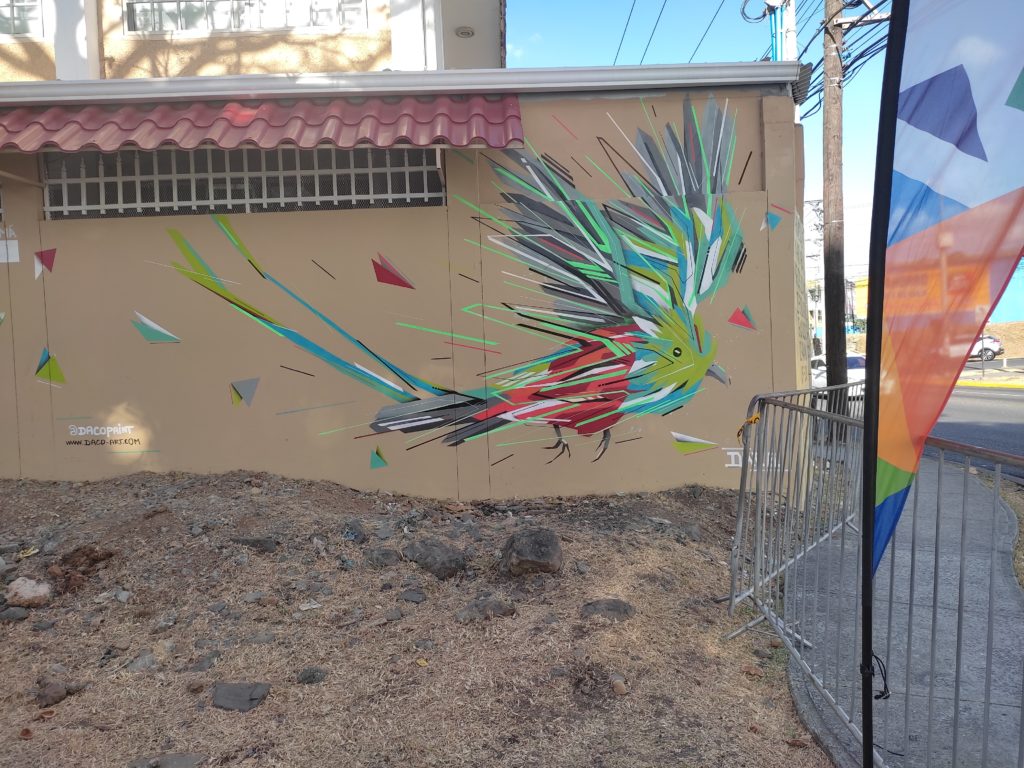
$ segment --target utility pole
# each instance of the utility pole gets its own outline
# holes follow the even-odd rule
[[[846,301],[844,255],[843,186],[843,135],[842,112],[843,63],[840,56],[843,43],[843,26],[836,23],[844,8],[844,0],[825,0],[824,50],[823,65],[824,80],[823,103],[823,258],[824,273],[826,374],[828,386],[847,384],[846,356]]]

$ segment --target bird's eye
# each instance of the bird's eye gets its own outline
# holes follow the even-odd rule
[[[672,350],[672,354],[677,358],[681,356],[682,352],[681,348],[677,347]]]

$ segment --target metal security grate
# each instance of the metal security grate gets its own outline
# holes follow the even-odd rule
[[[147,151],[126,149],[114,153],[49,151],[42,153],[45,217],[49,219],[124,217],[202,213],[285,211],[444,205],[446,196],[437,150],[416,148],[366,149],[345,150],[328,147],[307,150],[290,147],[224,150],[211,147],[188,151],[170,148]]]
[[[43,34],[42,17],[40,6],[40,0],[0,0],[0,35],[27,35],[40,38]]]
[[[223,31],[253,31],[283,29],[365,29],[367,25],[366,0],[129,0],[125,4],[125,29],[130,32],[154,33],[180,31],[210,32]]]

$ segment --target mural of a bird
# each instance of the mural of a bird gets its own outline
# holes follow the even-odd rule
[[[688,98],[684,104],[682,136],[671,122],[657,138],[641,130],[630,147],[635,157],[615,163],[623,198],[600,204],[579,192],[566,168],[550,157],[509,150],[490,163],[504,191],[500,216],[483,213],[478,220],[490,229],[491,250],[506,256],[522,289],[545,296],[543,303],[481,307],[482,317],[558,344],[553,351],[530,361],[485,373],[483,388],[457,393],[419,379],[376,353],[267,273],[255,260],[222,216],[214,219],[258,272],[385,368],[406,386],[337,356],[234,296],[178,233],[171,232],[191,268],[175,265],[184,276],[224,298],[245,314],[349,376],[398,401],[380,409],[370,427],[377,432],[437,432],[435,438],[450,446],[518,425],[546,426],[554,429],[556,458],[570,451],[563,430],[599,437],[597,459],[609,448],[612,428],[625,418],[676,412],[698,394],[708,376],[727,384],[730,378],[716,361],[717,342],[698,313],[700,303],[714,296],[745,257],[736,211],[725,198],[735,146],[735,121],[712,98],[706,102],[701,118]]]

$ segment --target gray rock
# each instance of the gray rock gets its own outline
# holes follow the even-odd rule
[[[697,542],[702,541],[702,533],[699,524],[695,522],[686,522],[681,525],[682,530],[688,539]]]
[[[355,561],[350,558],[343,556],[339,558],[338,563],[340,569],[346,571],[350,571],[355,569],[356,565]]]
[[[431,650],[435,648],[435,642],[429,639],[420,639],[415,641],[414,646],[419,650]]]
[[[753,655],[758,658],[763,659],[771,659],[773,655],[772,651],[766,648],[755,648],[753,651]]]
[[[7,604],[12,606],[30,608],[37,608],[47,605],[52,597],[52,587],[46,582],[29,579],[25,577],[16,579],[8,585],[5,596]]]
[[[437,539],[426,540],[413,542],[403,549],[403,554],[410,560],[439,579],[449,579],[466,568],[466,561],[462,552]]]
[[[305,685],[319,684],[325,680],[327,675],[327,671],[318,667],[307,667],[300,671],[297,676],[298,683]]]
[[[607,598],[589,602],[583,605],[581,611],[584,618],[601,617],[615,621],[623,621],[633,617],[636,612],[634,606],[623,600],[615,598]]]
[[[1,555],[0,557],[0,567],[4,567],[7,564],[5,560]]]
[[[577,561],[575,564],[575,568],[578,573],[585,575],[591,570],[590,566],[587,562],[583,561]]]
[[[67,684],[63,681],[52,677],[44,676],[38,680],[38,688],[35,694],[35,703],[41,708],[46,708],[54,706],[64,700],[69,694]]]
[[[394,530],[390,523],[384,523],[382,522],[376,527],[375,534],[379,540],[389,540],[394,534]]]
[[[195,664],[193,664],[189,669],[190,672],[204,672],[208,671],[214,667],[221,655],[220,651],[212,651],[202,656]]]
[[[130,672],[137,672],[148,671],[156,669],[160,666],[158,661],[150,649],[142,649],[134,660],[129,663],[126,668]]]
[[[21,548],[18,543],[0,543],[0,554],[14,554],[18,552]]]
[[[393,608],[384,613],[384,619],[388,622],[395,622],[400,620],[403,616],[401,609],[397,608]]]
[[[117,601],[125,605],[130,599],[133,594],[129,591],[123,589],[119,589],[114,591],[114,596]]]
[[[366,557],[367,562],[376,567],[382,568],[396,565],[400,562],[401,557],[398,551],[394,549],[384,548],[375,548],[367,552]]]
[[[492,596],[476,598],[455,614],[457,622],[464,624],[487,619],[514,615],[516,611],[515,606],[511,603]]]
[[[191,753],[170,753],[138,758],[129,763],[127,768],[199,768],[206,765],[209,759],[206,755]]]
[[[57,621],[51,620],[41,620],[33,623],[32,627],[33,631],[41,632],[51,630],[55,625]]]
[[[273,538],[268,536],[266,537],[233,537],[231,541],[259,552],[268,554],[276,552],[279,543]]]
[[[8,607],[0,612],[0,623],[7,622],[14,622],[21,621],[27,618],[29,614],[29,610],[21,607]]]
[[[510,536],[503,547],[499,564],[500,571],[505,574],[515,576],[532,573],[557,573],[562,569],[563,559],[560,538],[555,532],[548,529],[536,528],[516,532]]]
[[[361,522],[355,519],[352,519],[346,522],[342,537],[343,539],[360,545],[365,543],[368,538]]]
[[[50,555],[54,554],[57,550],[59,544],[58,541],[51,539],[44,543],[41,549],[42,554],[46,555]]]
[[[199,524],[195,524],[190,527],[189,531],[192,536],[201,536],[205,531],[204,527]]]
[[[243,603],[252,604],[259,602],[265,596],[265,592],[251,592],[246,594],[241,598]]]
[[[276,636],[273,632],[265,631],[266,632],[261,632],[248,639],[249,644],[270,644],[276,642]]]
[[[174,626],[177,622],[177,613],[172,611],[159,619],[154,626],[153,631],[155,633],[163,632]]]
[[[246,712],[253,709],[264,701],[270,692],[270,685],[265,683],[218,683],[214,685],[213,696],[213,706],[230,711]]]
[[[399,599],[403,601],[418,604],[423,603],[426,599],[425,593],[419,589],[407,589],[399,594]]]
[[[208,606],[208,610],[213,613],[218,614],[222,613],[226,609],[227,605],[225,601],[218,601],[213,603]]]

